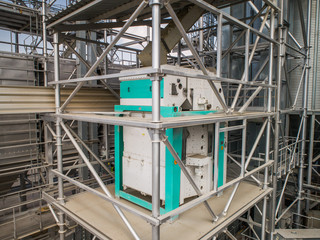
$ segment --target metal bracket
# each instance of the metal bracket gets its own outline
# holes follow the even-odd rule
[[[164,1],[162,0],[150,0],[149,3],[149,4],[152,8],[153,5],[160,5],[161,9],[163,7],[164,3]],[[146,2],[148,2],[147,0]]]
[[[160,134],[160,140],[158,141],[154,141],[153,138],[153,134],[155,130],[156,129],[152,129],[148,128],[147,130],[150,138],[151,140],[151,142],[163,142],[167,139],[165,138],[164,138],[166,130],[164,129],[162,129],[158,130]]]

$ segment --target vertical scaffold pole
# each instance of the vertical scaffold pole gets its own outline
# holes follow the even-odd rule
[[[272,178],[273,186],[273,190],[271,208],[271,235],[272,240],[275,228],[275,216],[277,201],[277,179],[279,150],[279,141],[280,119],[280,102],[281,96],[282,64],[282,60],[284,56],[283,51],[283,43],[284,45],[282,27],[283,29],[283,1],[281,1],[280,8],[278,15],[279,37],[280,45],[278,46],[277,73],[277,88],[275,96],[275,117],[274,140],[274,153],[273,176],[273,180]],[[272,62],[272,56],[270,56],[270,62]]]
[[[56,137],[57,159],[57,170],[61,173],[63,173],[62,144],[62,139],[61,128],[60,124],[61,118],[57,116],[56,121]],[[59,37],[57,32],[55,32],[53,38],[54,36],[54,81],[58,82],[60,77],[59,54]],[[64,223],[64,213],[61,211],[58,212],[59,220],[59,230],[60,240],[64,240],[65,236]],[[63,179],[59,177],[58,178],[58,200],[60,204],[64,204],[64,198]],[[60,103],[60,85],[56,83],[55,88],[55,111],[57,115],[59,113]]]
[[[155,129],[152,135],[152,216],[157,218],[160,214],[160,131],[157,129]],[[153,0],[149,2],[152,9],[152,69],[160,69],[160,47],[161,31],[160,27],[161,21],[161,0]],[[152,81],[152,122],[160,122],[160,77],[158,74],[154,74]],[[152,239],[156,240],[160,239],[160,226],[152,226]]]
[[[47,40],[46,23],[46,9],[47,5],[46,4],[46,0],[42,0],[42,23],[43,43],[43,47],[44,67],[44,75],[43,73],[44,79],[44,86],[47,87],[48,85],[48,73],[47,56]]]
[[[266,164],[270,159],[270,151],[271,129],[271,117],[268,117],[268,119],[266,131],[266,138],[265,159]],[[262,219],[261,240],[265,240],[266,238],[266,228],[267,206],[267,197],[264,197],[263,204]],[[270,42],[269,57],[269,67],[268,80],[268,84],[272,85],[273,79],[273,55],[274,53],[273,48],[274,46],[272,42]],[[272,89],[268,87],[267,94],[267,111],[271,113],[272,107]],[[275,18],[274,15],[274,11],[275,10],[271,9],[270,18],[270,36],[273,40],[274,36],[274,22]],[[268,170],[269,169],[265,168],[264,179],[264,183],[263,188],[267,190],[268,184]]]
[[[309,72],[310,46],[310,34],[311,12],[311,0],[308,0],[307,25],[307,32],[302,34],[306,34],[306,40],[307,38],[305,49],[306,52],[305,63],[306,68],[305,73],[303,93],[303,118],[302,135],[301,150],[301,154],[299,166],[298,189],[298,194],[297,199],[298,197],[297,210],[297,216],[296,221],[299,225],[301,219],[302,207],[302,201],[304,201],[302,198],[303,184],[304,176],[303,178],[304,171],[304,167],[305,161],[304,163],[306,148],[307,126],[307,119],[308,97],[308,88],[309,76]],[[302,22],[303,20],[302,24],[304,24],[304,19],[300,19]]]

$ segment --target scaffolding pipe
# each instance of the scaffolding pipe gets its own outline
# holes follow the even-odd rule
[[[246,172],[245,164],[246,156],[246,145],[247,129],[247,120],[245,120],[247,119],[243,120],[243,123],[244,127],[242,131],[242,141],[241,158],[241,176],[243,177]]]
[[[230,154],[227,154],[228,157],[237,165],[241,168],[241,164],[234,159]],[[262,185],[260,181],[255,177],[253,175],[249,176],[260,186]],[[247,170],[245,170],[245,173],[250,172]],[[241,173],[242,177],[244,174]]]
[[[113,197],[102,180],[90,162],[86,155],[81,148],[72,134],[63,122],[61,120],[60,124],[69,138],[81,157],[86,164],[91,173],[103,191],[109,198]],[[140,239],[139,237],[125,216],[122,211],[117,205],[113,204],[113,205],[115,209],[118,213],[123,221],[130,231],[134,238],[134,239],[138,240]],[[61,176],[60,179],[62,179]]]
[[[180,168],[183,173],[193,188],[198,196],[202,196],[201,190],[199,188],[194,181],[192,177],[188,171],[184,164],[175,150],[171,144],[168,139],[164,134],[163,136],[163,143],[164,143],[171,154],[176,161]],[[215,222],[218,218],[213,211],[206,200],[204,203],[207,209]],[[218,168],[216,164],[214,168]]]
[[[154,129],[152,136],[152,215],[154,218],[158,218],[160,214],[160,129]],[[154,0],[149,3],[152,9],[152,68],[156,70],[160,69],[161,59],[161,26],[161,0]],[[156,123],[161,121],[160,112],[160,84],[161,76],[158,74],[154,74],[152,81],[152,122]],[[160,240],[160,225],[158,226],[152,225],[152,240]]]
[[[302,204],[303,198],[302,200],[303,183],[304,161],[306,148],[307,126],[307,121],[308,95],[309,70],[310,50],[310,39],[311,17],[311,0],[308,0],[307,21],[306,44],[305,48],[306,52],[305,64],[306,64],[305,78],[303,92],[303,122],[302,133],[301,154],[299,167],[298,188],[298,193],[297,214],[296,223],[300,224],[301,218],[302,208]],[[302,9],[299,9],[300,14],[300,18],[302,15]],[[301,20],[301,24],[304,25],[304,19],[299,19]]]
[[[43,45],[44,67],[44,86],[47,87],[48,85],[48,71],[47,54],[47,39],[46,22],[46,0],[42,0],[42,29],[43,37],[42,35]]]
[[[146,1],[142,1],[135,11],[127,21],[120,31],[118,33],[113,40],[102,53],[84,76],[84,78],[91,76],[96,69],[105,58],[110,51],[115,45],[118,41],[123,35],[140,13],[145,7],[148,3]],[[85,83],[86,82],[80,82],[66,100],[60,108],[60,112],[61,112],[65,109],[72,99],[77,93]]]
[[[167,10],[178,29],[183,37],[183,38],[188,46],[189,50],[191,51],[204,75],[208,75],[208,71],[206,69],[197,52],[194,48],[191,41],[187,35],[181,23],[178,18],[169,2],[166,2],[165,5]],[[218,100],[225,112],[229,111],[227,106],[224,100],[218,90],[215,84],[210,80],[208,82]],[[220,48],[218,44],[217,57],[217,76],[219,77],[221,66],[219,62],[221,62],[221,46]],[[221,41],[222,28],[217,27],[218,32],[220,28],[221,33],[217,33],[218,38],[217,39],[217,43],[221,42]],[[218,27],[220,23],[221,26],[222,25],[222,21],[218,21]],[[220,14],[221,15],[221,19],[222,19],[222,15]]]
[[[89,69],[91,68],[90,64],[71,46],[67,41],[64,41],[65,45],[72,51],[70,52],[73,52],[82,63]],[[102,84],[118,99],[120,99],[120,98],[119,94],[114,91],[105,80],[101,79],[99,79]],[[98,76],[99,75],[95,72],[92,73],[96,76]]]
[[[62,138],[60,122],[61,122],[61,118],[57,117],[55,122],[56,126],[56,141],[57,163],[57,170],[61,173],[63,173],[63,169],[62,148]],[[55,32],[53,36],[54,54],[54,81],[59,81],[60,75],[59,51],[59,43],[58,32]],[[61,211],[58,212],[59,220],[59,224],[58,222],[60,240],[64,240],[65,238],[64,219],[64,213]],[[58,178],[58,200],[60,204],[64,204],[64,191],[63,180],[62,178]],[[60,98],[60,86],[58,83],[55,88],[55,113],[58,114],[61,101]]]
[[[245,164],[245,169],[247,169],[249,165],[255,151],[263,134],[267,124],[268,120],[269,119],[265,120],[259,132],[257,137],[249,154],[247,160]]]
[[[304,65],[303,69],[299,83],[295,98],[294,102],[292,106],[292,108],[295,108],[298,98],[301,86],[304,79],[306,69],[306,65]]]
[[[279,40],[280,44],[278,48],[277,71],[277,90],[275,96],[275,117],[274,140],[274,153],[273,176],[272,180],[273,186],[271,209],[271,216],[270,220],[271,228],[270,226],[271,239],[273,239],[275,228],[275,211],[277,199],[277,179],[279,151],[279,131],[281,122],[280,121],[280,110],[281,112],[280,103],[281,96],[282,70],[282,63],[284,56],[283,50],[284,50],[283,27],[283,1],[280,1],[280,10],[278,13],[278,20]],[[273,63],[273,55],[270,55],[270,67]],[[270,43],[270,52],[273,48],[273,43]]]
[[[213,182],[214,188],[213,186],[214,191],[217,191],[218,189],[218,175],[219,151],[219,144],[220,126],[220,122],[216,122],[218,123],[215,123],[215,127],[214,144],[214,163],[214,178]]]
[[[106,172],[112,176],[113,179],[114,177],[114,175],[111,170],[106,167],[105,165],[100,159],[90,148],[74,131],[68,126],[66,124],[66,126],[73,135],[86,149],[101,166]]]
[[[223,215],[226,216],[229,208],[233,199],[238,188],[240,183],[237,183],[234,187],[234,188],[231,194],[225,207],[223,211]]]
[[[226,49],[222,56],[222,59],[229,53],[239,40],[243,37],[246,32],[246,30],[243,30],[231,44],[228,48],[227,51]],[[266,3],[254,17],[250,22],[248,25],[251,26],[255,21],[262,13],[267,6]]]
[[[271,131],[271,117],[268,117],[267,121],[266,132],[265,158],[265,163],[268,163],[270,159]],[[264,197],[263,201],[262,212],[261,236],[261,240],[265,240],[266,238],[266,229],[267,207],[267,197]],[[273,75],[273,43],[270,43],[269,56],[269,62],[268,83],[272,85]],[[271,9],[270,16],[270,37],[274,39],[274,28],[275,20],[274,9]],[[267,112],[271,112],[272,108],[272,89],[268,87],[267,96]],[[267,189],[268,187],[268,170],[266,167],[264,174],[264,180],[263,189]]]
[[[221,73],[222,55],[222,19],[222,14],[219,14],[217,17],[218,24],[217,27],[217,38],[216,42],[217,46],[217,55],[216,60],[217,58],[216,69],[216,73],[217,77],[221,77]]]
[[[260,36],[257,36],[252,50],[249,57],[250,32],[250,30],[248,29],[246,30],[245,47],[245,69],[243,74],[241,78],[241,81],[248,81],[248,77],[249,67],[251,64],[257,47],[260,39]],[[231,106],[231,110],[233,111],[236,105],[238,99],[240,95],[241,90],[243,85],[241,84],[239,84],[238,88]],[[262,32],[268,18],[270,7],[268,7],[263,21],[260,27],[259,32]]]

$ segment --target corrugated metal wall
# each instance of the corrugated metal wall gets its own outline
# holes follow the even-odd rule
[[[42,158],[40,148],[44,146],[37,144],[42,141],[41,136],[41,129],[39,113],[51,112],[55,112],[54,91],[53,87],[39,87],[42,71],[39,59],[25,55],[20,55],[0,54],[0,194],[7,192],[20,174],[26,172],[32,167],[36,167],[41,164]],[[120,102],[108,91],[101,88],[82,88],[66,109],[68,111],[113,111],[113,106]],[[68,79],[76,65],[75,60],[65,60],[61,59],[61,79]],[[76,152],[71,144],[67,144],[63,150],[64,156],[71,156],[76,154]],[[71,92],[72,88],[61,88],[61,101],[63,102]],[[48,78],[51,82],[53,78],[53,63],[49,61],[48,68]]]
[[[0,86],[0,102],[1,106],[0,110],[0,114],[27,113],[32,113],[55,112],[55,106],[54,89],[52,88],[39,87],[9,86]],[[107,90],[99,88],[82,88],[76,95],[66,109],[66,111],[113,111],[114,105],[120,102]],[[69,88],[61,88],[61,102],[63,103],[70,94],[73,89]]]
[[[311,15],[311,38],[310,46],[311,44],[310,57],[310,64],[311,68],[309,72],[309,77],[308,100],[308,109],[311,110],[312,94],[312,90],[314,87],[312,83],[313,81],[313,72],[314,56],[315,32],[316,0],[312,0]],[[299,85],[300,78],[302,73],[302,68],[304,63],[304,59],[292,59],[288,61],[288,71],[299,64],[301,65],[289,74],[290,82],[290,91],[293,101]],[[292,10],[289,12],[293,13],[289,18],[290,30],[301,45],[303,47],[303,38],[302,34],[298,7],[296,1],[291,1],[289,7]],[[302,6],[304,13],[304,18],[306,24],[307,22],[307,0],[301,0]],[[302,106],[302,97],[303,85],[302,85],[299,92],[297,104],[297,108]],[[320,70],[317,68],[318,74],[317,82],[316,95],[319,96],[320,94],[320,77]],[[316,109],[320,109],[320,101],[316,101]],[[290,52],[294,55],[299,55],[292,51]],[[294,45],[291,41],[290,45]],[[319,59],[316,60],[319,62]],[[319,49],[318,52],[320,53]]]
[[[316,34],[315,28],[316,22],[316,0],[312,0],[311,17],[311,35],[310,40],[311,38],[310,46],[311,44],[310,59],[310,67],[311,65],[309,81],[308,102],[308,109],[311,109],[312,97],[312,91],[314,87],[316,90],[316,109],[320,109],[320,69],[314,69],[314,63],[316,60],[319,68],[320,64],[320,61],[318,57],[318,59],[314,59],[315,52],[315,48]],[[316,86],[313,86],[313,72],[317,70],[317,81]],[[320,49],[318,49],[318,56],[320,56]]]

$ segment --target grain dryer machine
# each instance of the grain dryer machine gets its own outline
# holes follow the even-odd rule
[[[148,209],[152,208],[150,198],[152,191],[152,153],[151,140],[147,129],[141,128],[115,126],[115,192],[117,197],[124,198]],[[222,109],[220,104],[209,85],[207,81],[201,79],[164,75],[160,83],[161,107],[160,111],[162,118],[184,116],[213,114]],[[207,193],[213,189],[213,162],[214,128],[213,124],[181,128],[167,129],[166,134],[170,142],[185,164],[188,170],[202,193]],[[196,193],[182,172],[180,168],[165,145],[161,142],[160,161],[160,197],[162,204],[161,213],[168,212],[178,207],[188,198],[196,196]],[[115,112],[129,112],[132,117],[151,118],[152,104],[152,81],[146,76],[120,79],[120,105],[115,106]],[[225,183],[226,174],[226,136],[221,131],[219,142],[218,187]],[[197,70],[165,65],[161,68],[193,73],[199,73]],[[223,97],[220,82],[215,84]]]

